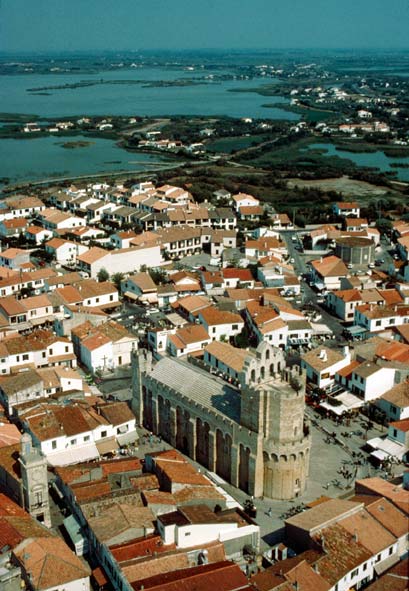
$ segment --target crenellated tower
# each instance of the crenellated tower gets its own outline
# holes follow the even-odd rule
[[[145,349],[134,348],[131,353],[132,375],[132,394],[131,407],[137,419],[137,424],[142,425],[144,422],[144,403],[146,394],[143,382],[144,376],[149,375],[152,370],[152,353]]]
[[[263,342],[257,347],[256,357],[250,356],[245,362],[241,378],[241,424],[258,433],[263,439],[263,483],[264,496],[279,499],[290,499],[300,494],[305,490],[309,467],[310,437],[308,423],[305,418],[305,375],[298,366],[287,368],[283,351]]]

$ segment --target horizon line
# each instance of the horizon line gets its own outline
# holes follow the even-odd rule
[[[21,55],[34,54],[38,55],[45,54],[68,54],[105,53],[139,53],[164,52],[168,53],[209,52],[290,52],[330,51],[335,52],[373,51],[380,52],[409,52],[409,44],[408,47],[375,47],[367,47],[363,46],[359,47],[326,47],[322,46],[312,47],[231,47],[187,48],[139,48],[135,49],[117,48],[93,48],[73,50],[71,49],[42,49],[12,50],[0,49],[0,55]]]

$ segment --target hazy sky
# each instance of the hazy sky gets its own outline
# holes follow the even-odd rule
[[[0,0],[0,51],[81,50],[98,49],[130,49],[253,48],[409,48],[409,0]]]

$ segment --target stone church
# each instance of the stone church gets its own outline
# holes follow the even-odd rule
[[[264,496],[275,499],[292,499],[305,490],[308,475],[311,438],[304,414],[305,376],[298,367],[287,369],[283,351],[264,342],[257,347],[256,355],[247,356],[240,377],[240,386],[236,388],[187,361],[165,357],[154,363],[150,352],[144,349],[135,350],[132,355],[132,407],[139,423],[227,481],[256,497]]]

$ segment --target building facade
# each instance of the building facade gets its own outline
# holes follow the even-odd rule
[[[240,374],[240,384],[237,389],[185,361],[165,357],[154,365],[151,353],[143,349],[132,352],[132,407],[138,422],[201,464],[227,481],[256,497],[264,496],[277,499],[289,499],[297,496],[305,490],[309,468],[310,442],[309,427],[304,418],[305,375],[297,368],[286,369],[284,355],[281,350],[263,342],[259,346],[255,355],[249,355]]]

